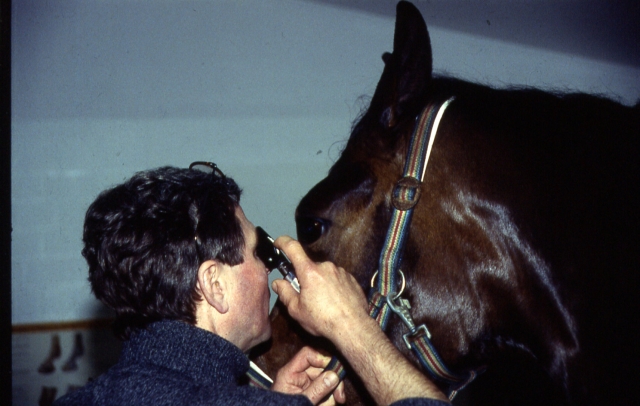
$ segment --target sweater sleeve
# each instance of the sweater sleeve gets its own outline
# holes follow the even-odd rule
[[[247,385],[243,385],[230,392],[222,393],[218,391],[219,396],[215,402],[209,403],[203,402],[202,405],[224,405],[253,406],[257,405],[264,406],[314,406],[305,395],[291,395],[253,387]]]
[[[446,406],[451,404],[446,402],[434,399],[422,398],[406,398],[408,399],[403,399],[396,402],[392,403],[392,406]]]

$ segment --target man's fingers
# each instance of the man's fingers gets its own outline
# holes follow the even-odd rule
[[[324,368],[328,365],[331,360],[331,357],[325,356],[319,353],[315,353],[314,355],[309,357],[309,362],[311,366],[318,368]]]
[[[280,236],[275,240],[274,245],[284,251],[287,256],[291,261],[297,271],[301,268],[304,269],[308,265],[314,264],[313,263],[304,251],[300,243],[288,236]]]
[[[309,387],[304,390],[303,394],[308,397],[311,402],[315,405],[322,401],[326,397],[332,393],[339,383],[339,379],[336,373],[331,371],[327,371],[321,375],[311,383]]]
[[[324,355],[315,349],[311,347],[305,346],[300,351],[300,353],[303,353],[309,365],[318,368],[325,368],[331,360],[331,357]]]
[[[334,391],[333,395],[336,402],[342,404],[346,402],[346,396],[344,388],[344,382],[341,381],[336,390]]]
[[[319,375],[329,362],[331,358],[323,355],[313,348],[305,346],[301,349],[296,354],[282,369],[294,373],[306,372],[306,373],[311,379],[315,379]]]
[[[280,301],[288,308],[292,301],[297,297],[298,293],[293,288],[289,282],[283,279],[277,279],[272,282],[272,288],[274,292],[278,295]]]

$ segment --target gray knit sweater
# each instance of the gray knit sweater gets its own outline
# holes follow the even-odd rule
[[[103,375],[78,390],[55,401],[53,406],[101,406],[111,405],[116,406],[133,405],[137,406],[186,405],[258,405],[262,406],[279,405],[294,406],[299,405],[310,406],[310,401],[302,395],[287,395],[239,384],[249,367],[249,361],[240,349],[217,335],[182,322],[163,321],[151,324],[146,330],[135,333],[124,345],[119,362]],[[397,402],[397,406],[437,405],[441,402],[414,399]]]

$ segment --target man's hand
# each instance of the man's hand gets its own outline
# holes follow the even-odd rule
[[[299,243],[289,237],[279,237],[274,244],[284,251],[294,265],[300,286],[300,293],[296,292],[286,280],[275,280],[272,285],[273,290],[279,295],[279,299],[287,308],[289,313],[304,329],[313,334],[323,336],[332,341],[361,379],[377,404],[387,405],[404,398],[419,397],[436,399],[448,402],[447,398],[434,383],[418,370],[398,351],[384,334],[375,320],[368,315],[367,303],[363,292],[353,276],[342,269],[329,262],[317,264],[307,257]]]
[[[321,405],[326,406],[335,405],[335,402],[341,403],[345,403],[344,385],[340,382],[336,373],[329,371],[322,373],[323,369],[331,359],[323,355],[309,347],[303,347],[288,363],[279,370],[273,385],[271,389],[278,392],[292,394],[302,394],[308,397],[315,406],[323,400],[328,399]]]
[[[358,320],[369,319],[366,299],[359,284],[351,274],[329,262],[315,263],[309,259],[298,242],[286,236],[282,236],[275,241],[275,245],[284,251],[294,265],[301,290],[299,295],[285,280],[275,280],[272,285],[273,290],[278,294],[280,300],[287,308],[290,315],[300,323],[303,328],[312,334],[326,337],[333,341],[336,336],[349,333],[350,326],[357,325]]]

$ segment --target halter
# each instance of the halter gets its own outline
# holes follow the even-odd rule
[[[395,290],[399,273],[404,287],[404,276],[400,270],[402,255],[414,209],[421,195],[421,186],[441,118],[453,99],[451,98],[443,102],[429,104],[417,119],[405,164],[403,176],[396,184],[392,193],[393,213],[379,261],[379,278],[374,290],[373,284],[369,297],[370,315],[376,319],[384,331],[386,327],[391,313],[397,314],[410,331],[402,336],[407,347],[412,350],[422,365],[433,378],[448,385],[449,399],[453,400],[457,393],[477,377],[479,371],[470,371],[465,374],[456,374],[449,370],[442,360],[431,341],[431,335],[425,324],[415,325],[410,312],[411,306],[409,300],[401,297],[402,288],[398,294]]]
[[[429,104],[418,117],[411,140],[403,176],[396,184],[392,193],[392,201],[394,208],[384,245],[379,258],[379,269],[372,278],[372,288],[369,295],[369,315],[377,320],[383,330],[387,327],[391,312],[397,314],[410,331],[402,336],[408,348],[414,351],[421,364],[433,378],[448,385],[448,396],[451,401],[458,392],[474,380],[481,371],[470,371],[461,375],[453,373],[446,367],[431,341],[431,335],[425,324],[416,326],[411,316],[409,301],[401,296],[405,282],[404,275],[400,270],[400,263],[414,208],[420,198],[421,192],[420,188],[440,121],[446,109],[455,98],[451,98],[443,102]],[[347,373],[341,362],[334,356],[324,370],[331,370],[337,373],[342,381]],[[269,388],[270,384],[257,372],[251,369],[248,373],[252,385]],[[393,291],[398,283],[398,273],[402,281],[402,287],[399,292]]]

